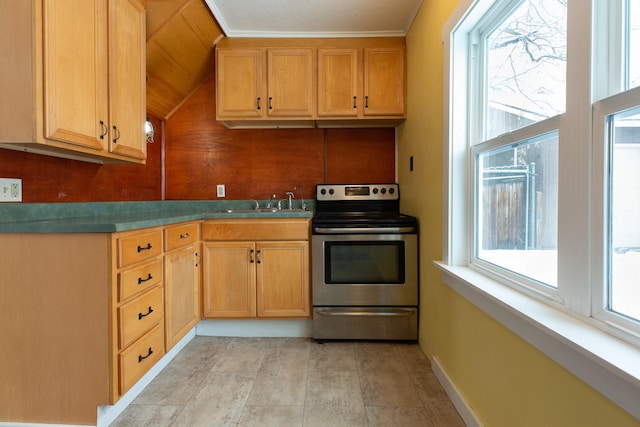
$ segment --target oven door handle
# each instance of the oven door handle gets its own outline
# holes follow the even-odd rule
[[[411,233],[415,232],[415,227],[373,227],[351,228],[336,228],[314,227],[313,231],[317,234],[372,234],[370,233],[379,234],[388,234]]]
[[[376,316],[403,317],[415,315],[417,309],[413,308],[389,308],[382,310],[375,310],[367,311],[366,309],[360,310],[355,310],[352,308],[339,309],[341,308],[316,308],[316,314],[328,317],[337,316],[352,316],[357,317]]]

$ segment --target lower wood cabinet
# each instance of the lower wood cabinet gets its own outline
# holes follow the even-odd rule
[[[239,220],[206,220],[202,227],[203,243],[203,318],[259,318],[310,317],[309,266],[309,219],[267,219],[261,220],[243,219]]]
[[[114,404],[172,347],[200,320],[202,306],[205,318],[310,318],[309,218],[279,218],[197,221],[116,233],[2,234],[0,249],[0,312],[6,321],[0,322],[0,377],[4,386],[0,388],[0,422],[97,425],[97,406]]]
[[[200,298],[201,256],[199,231],[200,227],[199,221],[166,227],[164,231],[165,235],[165,246],[166,252],[164,257],[165,269],[165,338],[166,350],[168,351],[196,325],[200,318]]]
[[[162,268],[163,244],[163,231],[161,227],[112,234],[112,242],[115,258],[112,262],[114,279],[112,293],[118,297],[112,299],[112,359],[115,363],[112,367],[112,398],[114,402],[134,384],[165,354],[164,335],[165,306],[164,297],[164,276]]]
[[[111,238],[110,234],[91,234],[79,233],[57,234],[0,234],[0,348],[0,422],[96,425],[97,406],[110,404],[112,383],[111,376],[112,358],[110,337],[116,332],[110,326],[112,265]]]

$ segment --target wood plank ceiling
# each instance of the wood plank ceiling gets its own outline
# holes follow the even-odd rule
[[[146,42],[147,68],[147,112],[161,119],[167,119],[213,71],[213,46],[225,36],[203,0],[147,0],[147,38]]]

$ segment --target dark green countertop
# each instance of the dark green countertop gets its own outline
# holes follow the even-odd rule
[[[236,200],[232,201],[168,201],[146,202],[107,202],[85,203],[24,203],[0,205],[0,233],[96,233],[125,231],[202,219],[217,218],[288,218],[292,217],[309,218],[314,214],[312,210],[301,211],[298,200],[294,211],[282,210],[275,212],[254,212],[250,211],[256,203],[252,201]],[[247,212],[225,212],[226,209],[243,209]],[[313,200],[306,203],[312,209]],[[264,206],[267,201],[260,201],[260,205]]]

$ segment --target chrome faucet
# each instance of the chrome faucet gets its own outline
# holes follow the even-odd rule
[[[271,194],[273,195],[270,195],[269,199],[266,205],[266,208],[271,208],[273,200],[277,197],[275,193]]]
[[[288,209],[291,210],[293,209],[293,203],[292,198],[294,197],[294,193],[292,192],[286,192],[288,203]]]
[[[294,187],[294,192],[296,189],[298,190],[300,194],[301,204],[301,208],[302,210],[306,210],[306,203],[304,199],[302,189],[300,185],[298,185]]]

